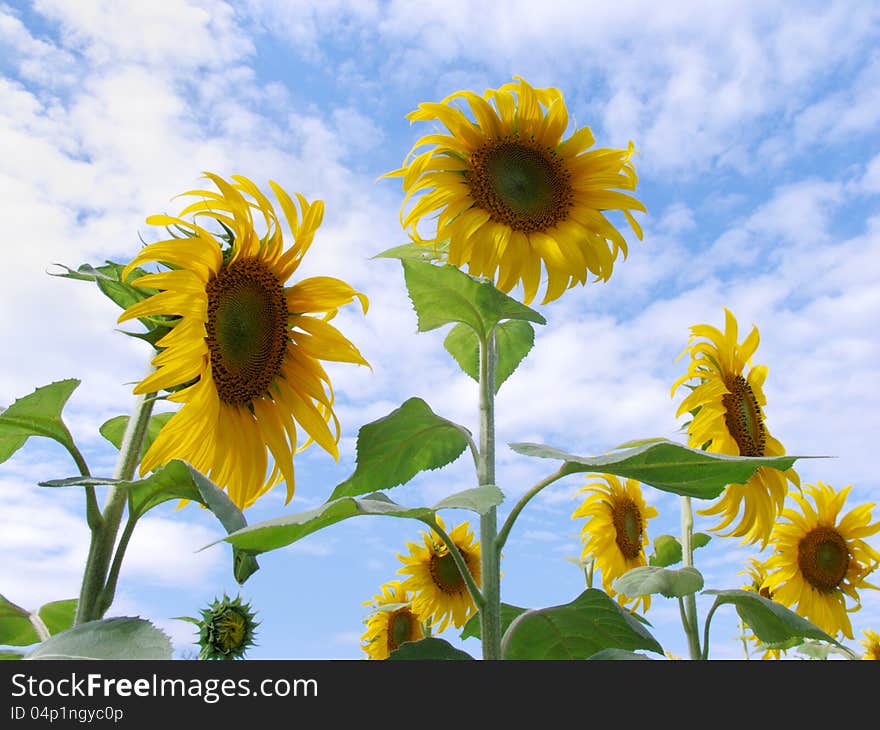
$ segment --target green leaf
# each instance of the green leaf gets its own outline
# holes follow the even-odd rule
[[[99,430],[102,436],[113,444],[116,448],[120,449],[125,430],[130,416],[122,415],[110,419],[103,424]],[[147,451],[161,430],[175,414],[174,412],[162,412],[151,416],[144,442],[142,453]]]
[[[619,649],[604,649],[587,658],[590,660],[651,660],[651,658],[643,654]]]
[[[664,534],[656,537],[653,542],[654,548],[653,554],[649,558],[649,565],[661,567],[666,567],[680,562],[682,558],[682,548],[678,539],[672,535]]]
[[[656,537],[653,542],[654,546],[654,552],[649,558],[649,566],[667,567],[682,561],[682,549],[681,544],[677,537],[667,534]],[[708,544],[711,539],[710,536],[704,533],[696,533],[692,535],[692,545],[693,549],[697,549]]]
[[[4,650],[0,652],[0,661],[5,660],[18,660],[23,658],[24,654],[19,652],[12,651]]]
[[[128,490],[130,513],[138,519],[149,510],[168,501],[178,499],[198,502],[212,511],[229,534],[248,525],[243,514],[224,491],[195,469],[181,460],[173,460],[143,479],[130,481],[84,477],[73,477],[42,482],[40,486],[69,486],[109,484]],[[233,573],[238,583],[242,584],[260,567],[253,556],[233,548]]]
[[[500,605],[501,611],[501,633],[504,634],[511,623],[516,618],[521,614],[527,611],[528,609],[503,603]],[[466,622],[462,629],[461,639],[472,637],[479,639],[481,636],[480,613],[477,612]]]
[[[852,659],[852,655],[844,648],[809,640],[794,645],[797,646],[797,652],[813,660],[827,660],[831,654],[837,654]],[[773,646],[762,645],[763,648],[778,648]],[[793,648],[788,645],[782,645],[786,648]]]
[[[564,605],[525,612],[513,621],[502,638],[502,655],[504,659],[585,659],[604,649],[617,649],[630,650],[645,649],[663,654],[662,648],[642,624],[600,589],[587,589],[572,602]]]
[[[61,418],[62,411],[73,391],[81,382],[76,379],[66,379],[37,388],[34,392],[17,400],[11,405],[0,413],[0,464],[5,461],[21,448],[30,436],[42,436],[56,440],[72,453],[77,451],[72,436]]]
[[[504,319],[524,320],[545,324],[546,320],[540,314],[498,290],[490,281],[478,281],[455,267],[448,265],[441,266],[404,259],[402,263],[409,295],[417,315],[419,331],[428,331],[446,324],[463,323],[472,328],[480,338],[486,338],[498,322]]]
[[[388,660],[473,660],[472,656],[465,652],[454,647],[448,641],[435,637],[430,637],[412,642],[405,642],[389,654]]]
[[[56,601],[45,604],[38,610],[38,615],[46,627],[52,635],[65,631],[73,626],[78,601],[76,598]]]
[[[144,619],[129,617],[118,617],[84,623],[50,637],[26,655],[24,659],[122,659],[129,660],[133,659],[164,660],[171,659],[173,650],[169,636]]]
[[[29,612],[0,595],[0,645],[15,646],[28,646],[38,642],[39,638],[30,620]]]
[[[496,393],[532,349],[534,342],[534,331],[531,323],[520,320],[508,320],[497,325],[495,330],[497,359],[496,358],[495,389]],[[457,362],[463,371],[475,381],[479,381],[479,339],[474,331],[466,324],[458,324],[451,329],[444,342],[444,346]]]
[[[467,447],[470,432],[463,427],[439,416],[421,398],[410,398],[390,414],[360,428],[357,439],[356,469],[350,477],[335,487],[329,499],[347,496],[355,496],[393,487],[407,482],[421,471],[437,469],[456,460]]]
[[[795,638],[814,639],[841,646],[839,642],[806,619],[777,602],[768,599],[755,592],[735,589],[727,590],[705,590],[704,594],[711,594],[716,596],[714,607],[726,604],[733,604],[742,620],[763,644],[781,644]]]
[[[693,567],[685,567],[673,570],[655,566],[642,566],[631,569],[614,581],[613,589],[631,598],[658,593],[668,598],[679,597],[696,593],[703,588],[704,582],[701,573]]]
[[[796,459],[821,457],[786,456],[763,457],[747,457],[718,454],[690,448],[669,440],[651,442],[601,456],[576,456],[542,444],[520,443],[509,444],[511,449],[523,455],[564,461],[562,469],[565,474],[588,472],[607,473],[634,479],[664,491],[702,499],[712,499],[718,496],[728,484],[746,482],[758,468],[762,466],[783,470],[790,468]]]
[[[404,260],[411,260],[429,263],[444,258],[448,249],[448,242],[444,241],[433,245],[428,245],[413,243],[409,243],[390,248],[372,257],[373,259],[380,258],[390,258]]]
[[[499,504],[504,497],[497,487],[491,485],[468,490],[446,498],[432,508],[422,507],[407,507],[397,504],[381,493],[371,494],[362,499],[344,497],[329,501],[317,508],[294,514],[281,516],[248,526],[206,546],[227,542],[243,550],[258,554],[287,546],[318,530],[354,516],[363,515],[378,515],[416,519],[423,521],[432,519],[436,510],[453,508],[472,509],[478,506],[483,510]]]

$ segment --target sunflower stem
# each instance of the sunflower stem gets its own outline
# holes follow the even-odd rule
[[[700,647],[695,594],[685,595],[682,611],[683,622],[689,645],[690,659],[695,660],[703,659]],[[693,567],[693,514],[690,496],[681,496],[682,560],[684,567]]]
[[[483,610],[485,603],[483,596],[472,575],[458,547],[441,526],[436,519],[432,518],[425,521],[441,538],[446,546],[467,586],[470,593],[478,610]]]
[[[109,491],[99,525],[91,528],[91,541],[75,617],[74,625],[99,619],[112,602],[113,595],[107,596],[105,592],[111,559],[127,498],[127,490],[114,486]],[[152,394],[138,396],[124,433],[113,478],[119,480],[129,480],[133,478],[144,442],[154,402]]]
[[[520,499],[511,511],[498,534],[496,542],[496,551],[500,554],[516,519],[527,503],[543,489],[567,474],[561,468],[539,482],[525,493]]]
[[[481,517],[480,525],[481,535],[481,568],[484,605],[480,611],[481,637],[484,660],[501,660],[500,586],[500,550],[497,546],[497,510],[494,506]],[[479,457],[477,472],[479,486],[493,485],[495,481],[495,429],[494,406],[496,354],[494,329],[480,342],[479,405],[480,414]]]

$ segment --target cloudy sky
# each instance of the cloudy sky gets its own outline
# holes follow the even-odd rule
[[[398,262],[370,257],[406,240],[399,223],[400,183],[377,178],[397,166],[427,125],[409,125],[406,112],[458,90],[497,87],[517,76],[564,92],[573,128],[590,125],[600,146],[636,145],[645,235],[606,284],[588,284],[539,309],[547,319],[529,356],[498,395],[498,482],[508,495],[502,517],[522,492],[556,466],[514,454],[505,443],[538,440],[581,455],[601,453],[628,439],[658,436],[683,440],[669,388],[686,364],[676,361],[693,323],[723,324],[723,306],[762,335],[755,362],[769,365],[767,427],[793,454],[834,456],[797,464],[802,481],[853,486],[848,506],[879,499],[880,483],[872,456],[880,426],[880,287],[879,7],[868,2],[716,2],[699,6],[689,2],[404,2],[145,0],[0,0],[0,203],[6,276],[0,289],[1,405],[62,377],[81,379],[64,416],[96,475],[112,473],[115,451],[96,433],[101,422],[131,409],[131,383],[143,376],[150,354],[145,344],[117,332],[117,308],[89,284],[51,277],[52,266],[127,260],[157,233],[143,222],[149,214],[180,210],[174,195],[199,185],[202,171],[246,175],[262,186],[270,179],[327,205],[323,224],[301,272],[341,277],[371,297],[369,314],[345,310],[336,321],[374,368],[331,366],[344,433],[339,463],[314,448],[299,456],[295,499],[286,507],[279,489],[246,513],[250,522],[317,506],[352,470],[357,429],[418,395],[442,415],[477,430],[476,385],[458,370],[441,346],[445,331],[418,334]],[[262,569],[241,588],[233,582],[227,546],[198,550],[224,533],[208,512],[168,505],[149,514],[135,532],[111,615],[145,615],[173,635],[179,657],[193,654],[192,627],[172,617],[194,614],[219,594],[240,592],[260,614],[258,658],[359,658],[365,601],[394,576],[405,541],[418,539],[419,523],[381,518],[351,519],[261,559]],[[80,492],[37,488],[37,482],[75,473],[64,450],[52,442],[34,439],[1,467],[0,593],[27,607],[77,595],[88,540]],[[583,577],[567,558],[579,555],[578,523],[570,519],[582,479],[570,477],[547,489],[521,516],[504,551],[502,600],[529,608],[566,603],[583,590]],[[695,557],[709,588],[739,588],[746,561],[758,552],[718,538]],[[447,469],[424,475],[389,495],[406,504],[427,504],[475,483],[464,457]],[[676,603],[657,597],[648,615],[654,634],[672,653],[687,655]],[[713,657],[741,657],[730,608],[713,621]],[[678,532],[678,497],[647,489],[648,500],[661,511],[648,533]],[[880,630],[880,596],[867,591],[853,627]],[[472,638],[459,645],[478,655]],[[447,525],[466,513],[448,512]]]

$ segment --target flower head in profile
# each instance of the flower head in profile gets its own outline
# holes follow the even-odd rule
[[[222,600],[216,600],[207,608],[201,611],[202,619],[198,622],[199,630],[200,659],[211,660],[231,660],[243,658],[248,648],[254,645],[254,632],[259,623],[255,621],[255,613],[251,611],[249,604],[243,603],[240,596],[232,599],[225,595]]]
[[[563,140],[570,119],[562,94],[557,88],[535,88],[517,76],[514,81],[480,95],[469,91],[455,92],[439,103],[425,102],[407,116],[411,122],[437,120],[447,129],[420,137],[401,168],[385,175],[403,177],[404,198],[400,221],[416,243],[445,246],[446,262],[457,267],[467,266],[469,275],[490,278],[503,293],[522,283],[526,305],[535,297],[544,271],[548,279],[543,302],[555,300],[576,283],[584,284],[591,274],[598,280],[608,281],[618,254],[628,255],[626,240],[604,213],[610,210],[621,211],[640,240],[643,232],[630,211],[645,211],[644,204],[623,191],[634,191],[638,180],[631,159],[635,151],[631,142],[626,149],[590,148],[595,143],[591,130],[584,126]],[[436,228],[426,240],[417,230],[420,220],[436,216]],[[456,102],[467,102],[471,118]],[[407,211],[410,200],[418,201]]]
[[[361,639],[363,649],[371,660],[384,660],[403,643],[420,640],[425,636],[422,623],[414,612],[410,604],[408,591],[401,588],[401,581],[395,580],[381,586],[380,593],[363,604],[374,609],[365,621],[367,628]]]
[[[592,480],[577,492],[587,494],[580,506],[572,513],[572,518],[587,518],[581,529],[581,540],[583,544],[582,560],[593,559],[602,576],[603,589],[612,597],[616,595],[619,603],[624,604],[634,601],[637,608],[641,602],[645,611],[650,607],[650,596],[641,596],[636,600],[613,591],[612,582],[631,569],[647,565],[646,547],[649,543],[647,531],[648,520],[658,515],[657,509],[646,504],[638,481],[631,479],[620,480],[617,476],[609,474],[594,474],[587,477]]]
[[[159,316],[174,318],[172,330],[157,342],[158,353],[152,361],[156,369],[135,387],[135,394],[169,390],[168,400],[184,404],[162,429],[141,460],[141,475],[174,459],[184,460],[225,488],[237,506],[245,508],[282,480],[286,481],[288,502],[294,491],[293,454],[314,441],[338,459],[339,424],[333,411],[333,389],[321,360],[367,364],[355,346],[330,323],[338,308],[358,298],[366,313],[367,298],[339,279],[315,275],[287,286],[313,241],[323,215],[323,202],[310,203],[297,193],[299,208],[278,184],[270,182],[294,238],[286,247],[279,218],[271,202],[248,178],[233,175],[231,183],[214,174],[206,173],[218,191],[196,190],[183,194],[198,198],[175,217],[154,214],[146,223],[184,232],[180,235],[145,246],[127,267],[122,278],[143,262],[156,262],[168,269],[138,277],[132,284],[157,292],[126,309],[118,321]],[[195,221],[204,218],[223,230],[218,235]]]
[[[880,660],[880,634],[870,629],[863,630],[864,639],[860,641],[865,650],[865,652],[862,657],[863,660]]]
[[[476,612],[476,607],[465,580],[446,544],[434,529],[423,534],[423,544],[407,543],[409,555],[397,555],[403,566],[397,572],[408,576],[401,584],[401,589],[413,592],[412,609],[421,620],[441,632],[451,623],[458,629]],[[481,571],[480,542],[474,542],[474,534],[467,521],[456,526],[448,535],[452,543],[456,546],[477,586],[481,585]],[[445,531],[445,527],[438,515],[437,521],[440,528]]]
[[[677,417],[689,412],[694,414],[687,428],[689,446],[717,453],[752,457],[785,455],[783,445],[768,432],[763,409],[766,399],[762,388],[768,373],[766,365],[751,366],[751,359],[759,343],[759,332],[755,326],[742,343],[738,342],[738,324],[732,313],[725,308],[725,332],[707,324],[691,326],[691,342],[682,354],[691,355],[687,372],[673,384],[672,394],[688,380],[697,381],[691,392],[679,405]],[[786,479],[798,485],[799,479],[793,468],[784,472],[766,467],[759,467],[745,484],[729,484],[715,504],[698,512],[705,515],[721,515],[721,521],[712,529],[721,532],[739,519],[724,536],[742,537],[743,544],[760,542],[763,550],[784,503],[787,487]]]
[[[767,576],[764,584],[775,600],[789,607],[831,635],[841,632],[849,639],[853,638],[849,613],[861,608],[859,590],[878,589],[865,579],[880,563],[880,554],[863,539],[880,532],[880,521],[871,523],[872,503],[863,504],[840,516],[851,485],[837,491],[819,480],[815,485],[804,484],[804,494],[793,491],[789,493],[799,509],[786,508],[772,533],[770,541],[774,551],[766,562]]]

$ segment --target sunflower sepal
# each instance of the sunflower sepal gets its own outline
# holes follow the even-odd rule
[[[211,605],[201,611],[201,619],[196,623],[199,628],[198,641],[200,648],[199,658],[203,660],[230,660],[243,659],[248,649],[255,645],[255,631],[259,624],[255,619],[256,615],[249,603],[244,602],[240,596],[232,598],[225,594],[222,599],[215,599]]]
[[[691,566],[687,566],[677,569],[672,569],[649,565],[633,568],[614,580],[613,587],[615,591],[630,598],[659,594],[667,598],[682,597],[694,594],[702,590],[704,583],[703,575],[695,568]]]

